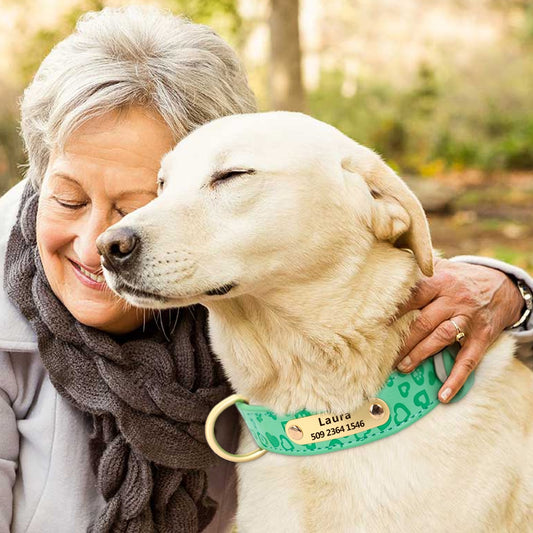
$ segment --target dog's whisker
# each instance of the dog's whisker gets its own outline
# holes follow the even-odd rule
[[[177,326],[180,312],[180,308],[177,308],[175,311],[176,316],[175,317],[174,323],[170,333],[173,335],[176,327]]]

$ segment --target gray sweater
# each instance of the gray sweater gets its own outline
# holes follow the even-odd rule
[[[56,392],[39,357],[35,335],[29,324],[10,303],[3,289],[3,277],[6,243],[15,220],[23,184],[18,184],[0,199],[0,481],[0,533],[83,533],[104,502],[95,486],[95,479],[89,462],[88,443],[88,430],[84,418]],[[219,503],[219,510],[207,533],[230,531],[236,498],[234,469],[232,464],[224,463],[209,472],[209,492]],[[238,431],[234,421],[228,418],[219,422],[217,438],[226,449],[235,449]],[[458,258],[484,264],[506,271],[523,280],[533,288],[533,280],[523,271],[497,261],[472,257]],[[520,345],[521,358],[533,356],[533,318],[525,329],[514,333]]]

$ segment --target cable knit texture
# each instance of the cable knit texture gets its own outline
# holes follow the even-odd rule
[[[219,365],[214,360],[208,346],[206,330],[206,310],[199,306],[181,310],[173,332],[169,338],[152,323],[144,331],[138,330],[129,336],[117,337],[84,325],[74,318],[53,293],[45,275],[36,244],[36,221],[38,194],[28,182],[24,192],[17,220],[8,242],[5,271],[5,287],[9,297],[31,324],[37,333],[40,356],[54,386],[61,395],[89,417],[92,429],[90,436],[90,454],[98,485],[107,504],[89,529],[93,533],[195,532],[203,530],[210,522],[216,510],[216,503],[207,496],[207,477],[205,469],[214,465],[216,460],[204,439],[204,423],[210,408],[228,394],[229,388]],[[172,312],[162,314],[169,321]]]

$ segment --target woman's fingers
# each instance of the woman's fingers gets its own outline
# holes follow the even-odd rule
[[[412,290],[409,300],[399,307],[392,320],[393,321],[410,311],[423,308],[441,295],[454,282],[445,270],[436,270],[432,277],[423,276]],[[434,262],[434,269],[442,268],[443,260],[437,258]]]
[[[397,356],[400,360],[407,356],[416,345],[429,335],[444,321],[450,318],[453,313],[452,309],[444,305],[440,299],[438,299],[422,308],[415,321],[411,324],[409,334]]]
[[[506,327],[514,323],[520,315],[523,305],[523,301],[517,288],[511,279],[502,272],[488,267],[444,260],[438,260],[435,265],[435,275],[430,278],[422,278],[415,288],[409,301],[398,310],[395,319],[408,311],[422,309],[414,323],[399,355],[403,362],[399,362],[398,367],[400,371],[410,372],[423,360],[455,342],[458,331],[453,324],[452,320],[456,323],[458,328],[465,333],[463,344],[449,377],[439,392],[439,399],[444,402],[448,402],[452,399],[482,358],[488,347]]]
[[[434,306],[429,306],[424,309],[424,312],[428,311],[425,322],[418,326],[420,332],[417,337],[421,339],[405,355],[398,365],[398,369],[403,372],[409,372],[419,365],[422,361],[454,343],[458,332],[453,322],[455,322],[461,331],[468,335],[467,319],[463,316],[455,316],[450,320],[449,316],[451,309],[444,310],[444,315],[441,307],[435,304]],[[435,319],[430,318],[430,313],[435,314]]]
[[[437,279],[424,277],[417,284],[413,290],[410,298],[407,302],[400,306],[396,314],[396,318],[410,311],[417,309],[421,309],[435,299],[440,292],[441,288]]]
[[[441,402],[447,403],[456,395],[480,361],[489,346],[490,342],[485,335],[475,335],[481,332],[468,333],[467,319],[463,316],[457,316],[452,319],[466,335],[464,344],[458,353],[455,362],[448,378],[439,391],[438,397]],[[410,372],[428,357],[437,353],[455,342],[457,331],[451,320],[447,319],[443,321],[414,347],[410,351],[398,365],[398,369],[403,372]]]
[[[477,337],[473,337],[470,339],[467,338],[464,345],[457,355],[456,359],[449,376],[439,391],[438,396],[439,400],[444,403],[448,403],[454,397],[464,384],[471,373],[475,369],[485,353],[490,343],[483,338]]]

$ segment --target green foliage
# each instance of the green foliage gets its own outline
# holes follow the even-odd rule
[[[22,150],[22,146],[17,132],[18,122],[14,115],[4,115],[0,117],[0,195],[18,180],[16,177],[19,173],[18,165],[25,159]]]
[[[533,254],[529,251],[518,250],[507,246],[499,245],[492,250],[489,250],[490,255],[500,260],[520,267],[530,272],[533,271]]]
[[[344,73],[338,70],[323,72],[318,89],[310,93],[308,100],[310,114],[334,125],[355,139],[377,150],[396,168],[406,172],[430,176],[448,168],[457,169],[475,167],[486,170],[511,169],[533,169],[533,110],[531,104],[531,87],[533,83],[533,4],[524,4],[524,21],[509,38],[516,44],[512,52],[491,49],[480,55],[462,73],[457,66],[447,65],[446,61],[421,63],[410,83],[400,86],[380,73],[367,71],[357,79],[357,93],[353,96],[344,96],[342,92]],[[41,62],[55,44],[72,32],[80,15],[88,11],[102,9],[109,0],[72,0],[71,7],[53,28],[43,27],[37,31],[22,27],[16,46],[19,87],[27,85]],[[238,0],[160,0],[158,4],[197,22],[208,24],[238,49],[249,31],[240,16]],[[13,117],[0,118],[5,123],[1,125],[0,142],[8,156],[10,173],[21,153],[17,142],[16,122]],[[256,87],[261,101],[269,100],[262,92],[268,84],[268,69],[266,65],[251,72],[251,80],[257,79]],[[30,10],[31,0],[15,0],[27,3]]]
[[[22,86],[27,85],[40,64],[56,43],[68,36],[75,28],[76,22],[81,15],[89,11],[98,11],[104,8],[108,2],[104,0],[79,0],[74,6],[61,17],[57,25],[53,28],[43,27],[33,34],[28,35],[19,51],[18,58],[19,72]],[[196,22],[210,25],[225,38],[235,42],[242,26],[242,19],[238,11],[237,0],[211,0],[207,2],[203,0],[165,0],[163,5],[176,14],[181,14]]]
[[[57,43],[68,36],[74,29],[78,18],[84,13],[90,11],[98,11],[104,8],[104,2],[101,0],[82,0],[61,17],[56,27],[50,28],[44,27],[40,29],[35,33],[26,37],[24,41],[24,47],[20,49],[18,56],[19,74],[23,86],[28,84],[42,61],[46,57],[53,47]]]
[[[346,97],[342,94],[343,73],[339,71],[323,72],[320,87],[309,95],[310,113],[320,119],[331,123],[356,140],[371,147],[381,154],[393,165],[405,172],[429,175],[440,172],[446,168],[456,169],[474,167],[490,171],[500,169],[533,169],[533,111],[529,92],[522,90],[528,79],[513,79],[503,87],[499,84],[487,88],[465,85],[464,80],[441,77],[429,64],[422,64],[411,87],[396,89],[392,85],[370,78],[358,80],[358,90],[354,96]],[[472,106],[465,102],[472,100]]]
[[[533,43],[533,3],[528,2],[525,7],[525,20],[523,25],[520,29],[518,33],[520,38],[527,44]]]
[[[238,8],[238,0],[166,0],[166,5],[172,12],[183,15],[197,23],[205,24],[212,27],[223,37],[233,42],[237,39],[242,29],[242,20]]]

